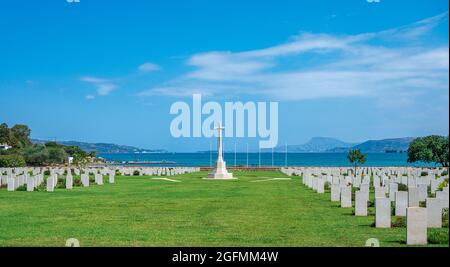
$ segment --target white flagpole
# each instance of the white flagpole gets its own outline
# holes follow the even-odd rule
[[[234,153],[235,151],[234,155],[235,169],[237,166],[237,144],[235,140],[235,149]]]
[[[210,167],[212,167],[212,144],[210,140]]]
[[[248,152],[249,154],[248,144],[247,142],[247,169],[249,166],[249,155]]]
[[[261,149],[259,146],[258,155],[258,163],[260,169],[261,167]]]
[[[287,164],[288,161],[288,150],[287,143],[285,143],[285,166],[287,169],[288,163]]]
[[[274,166],[274,149],[272,146],[272,169]]]

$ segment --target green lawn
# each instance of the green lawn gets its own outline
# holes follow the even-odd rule
[[[329,193],[320,195],[302,185],[298,177],[288,180],[256,182],[252,181],[273,177],[286,177],[282,173],[272,172],[238,172],[234,174],[240,180],[232,181],[214,181],[202,180],[206,173],[198,173],[169,177],[182,181],[178,183],[167,181],[153,180],[149,177],[116,177],[116,184],[108,184],[86,188],[77,187],[73,190],[57,189],[54,193],[40,192],[7,192],[4,188],[0,190],[0,246],[63,246],[68,238],[75,238],[81,241],[81,246],[296,246],[363,246],[368,238],[378,238],[383,246],[404,246],[406,228],[384,229],[376,229],[370,226],[375,221],[373,217],[352,217],[352,209],[341,209],[338,203],[331,203]],[[439,230],[449,232],[448,228]]]

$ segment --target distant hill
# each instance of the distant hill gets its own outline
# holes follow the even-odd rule
[[[399,152],[407,152],[409,144],[416,138],[410,137],[405,137],[403,138],[398,138],[378,140],[370,140],[352,147],[351,149],[359,149],[365,153],[381,153],[392,152],[392,153]],[[328,151],[330,152],[347,152],[350,148],[346,147],[336,147]]]
[[[348,143],[335,138],[325,137],[313,137],[311,140],[304,144],[300,145],[288,145],[288,152],[293,153],[300,153],[317,152],[315,153],[322,152],[328,152],[333,149],[337,147],[344,148],[349,148],[358,144],[353,143]],[[278,152],[285,152],[285,146],[280,146],[275,149]]]
[[[408,149],[409,144],[416,138],[410,137],[406,137],[404,138],[387,139],[381,140],[370,140],[358,145],[353,148],[358,149],[359,149],[363,152],[406,152]]]
[[[97,154],[120,153],[165,153],[168,151],[161,149],[144,149],[131,146],[103,143],[90,143],[74,141],[58,141],[57,143],[68,146],[78,146],[83,150],[89,152],[94,150]],[[31,142],[38,144],[44,144],[50,141],[46,140],[42,140],[32,139]]]

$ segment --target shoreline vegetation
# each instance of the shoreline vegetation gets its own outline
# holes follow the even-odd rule
[[[80,168],[89,165],[106,165],[145,166],[149,165],[190,166],[212,166],[214,162],[212,159],[215,152],[209,151],[201,151],[193,153],[171,153],[164,150],[158,150],[151,153],[143,152],[132,154],[103,154],[97,155],[97,151],[86,151],[77,146],[62,144],[54,141],[37,143],[30,139],[31,129],[26,125],[17,124],[10,128],[6,123],[1,123],[0,128],[0,167],[50,166],[69,166],[74,165]],[[394,167],[409,166],[426,167],[449,166],[449,137],[433,135],[414,139],[410,142],[406,153],[366,153],[367,157],[361,165],[373,167],[384,167],[392,165]],[[266,151],[246,153],[225,152],[224,155],[229,167],[260,167],[313,166],[334,167],[338,166],[347,167],[349,163],[335,156],[356,151],[362,151],[359,149],[351,149],[345,153],[327,152],[314,153],[298,152],[284,153],[278,150],[272,153]],[[307,154],[312,158],[324,155],[330,155],[337,162],[320,162],[320,164],[306,160],[288,161],[288,157],[292,158],[300,154]],[[396,160],[395,164],[384,159],[382,164],[370,161],[376,155],[386,155],[386,157],[398,155],[405,155],[407,159]],[[180,160],[172,159],[170,155],[174,156],[187,154],[196,156],[192,158]],[[147,159],[138,159],[139,156],[155,157],[162,155],[169,155],[165,158]],[[312,138],[317,142],[324,142],[323,138]],[[119,157],[126,155],[130,157],[125,159]],[[103,155],[114,155],[110,157],[103,157]],[[253,155],[251,160],[248,155]],[[257,160],[255,154],[259,154]],[[127,148],[131,147],[121,146]]]

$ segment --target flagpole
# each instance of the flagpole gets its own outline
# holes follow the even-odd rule
[[[237,144],[235,140],[235,149],[234,153],[235,151],[234,155],[235,169],[237,166]]]
[[[261,167],[261,149],[259,146],[258,149],[259,147],[258,152],[258,165],[260,169]]]
[[[212,144],[210,140],[210,167],[212,167]]]
[[[272,169],[274,166],[274,149],[272,146]]]
[[[286,169],[288,165],[288,150],[287,143],[285,143],[285,165]]]
[[[247,160],[246,158],[247,164],[246,163],[248,169],[249,166],[249,156],[248,152],[249,154],[248,144],[247,142]]]

